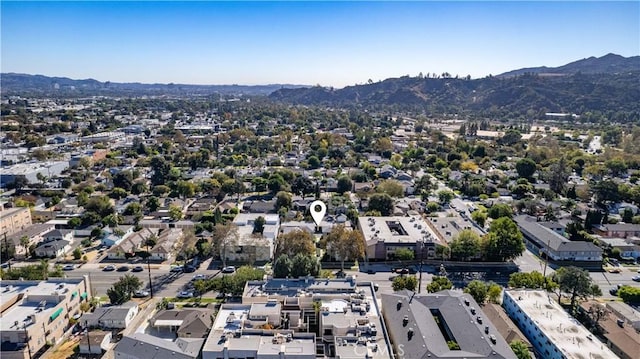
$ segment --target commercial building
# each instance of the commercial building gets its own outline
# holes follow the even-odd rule
[[[329,280],[311,278],[289,279],[271,279],[264,281],[250,281],[246,285],[241,304],[225,304],[220,309],[203,350],[202,359],[252,358],[259,359],[293,358],[300,359],[329,358],[355,358],[388,359],[392,357],[391,348],[371,283],[358,283],[352,278]]]
[[[591,263],[595,265],[602,263],[602,256],[603,250],[599,247],[590,242],[578,241],[571,241],[561,234],[564,230],[562,226],[557,223],[549,222],[538,222],[535,217],[521,215],[514,218],[522,233],[527,243],[527,247],[537,254],[545,257],[553,261],[570,261],[577,264],[584,263]]]
[[[48,344],[54,344],[61,340],[63,334],[69,327],[69,319],[80,312],[80,303],[89,300],[90,287],[89,278],[85,277],[76,279],[51,279],[44,281],[12,281],[4,280],[0,285],[0,317],[1,349],[0,356],[4,359],[26,359],[34,356]]]
[[[65,161],[50,161],[48,162],[22,163],[11,166],[0,168],[0,187],[4,188],[8,185],[13,183],[17,177],[24,176],[29,184],[34,184],[39,183],[38,174],[47,178],[50,178],[58,176],[64,171],[69,168],[69,162]]]
[[[21,231],[32,224],[31,212],[29,208],[25,207],[8,208],[0,207],[0,234],[8,236]]]
[[[526,336],[538,355],[543,358],[552,359],[619,358],[613,352],[574,318],[567,313],[546,291],[538,290],[505,290],[503,297],[503,308]]]
[[[381,261],[394,259],[396,250],[401,249],[408,249],[414,251],[416,258],[435,258],[435,253],[436,245],[441,244],[436,236],[425,221],[419,216],[391,216],[387,217],[359,217],[359,228],[363,234],[366,246],[366,255],[368,260],[373,261]]]
[[[382,310],[390,337],[394,345],[397,356],[404,359],[441,358],[457,359],[468,358],[506,358],[515,359],[516,356],[494,326],[486,317],[478,305],[470,295],[457,291],[444,291],[423,295],[405,291],[389,294],[382,294]]]

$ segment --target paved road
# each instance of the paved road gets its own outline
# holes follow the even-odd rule
[[[218,274],[220,270],[214,269],[208,269],[208,262],[202,264],[200,269],[193,273],[170,273],[171,265],[151,265],[151,277],[154,287],[154,296],[167,297],[175,297],[178,292],[188,283],[192,280],[194,275],[199,274],[204,274],[208,276],[213,276]],[[103,264],[86,264],[78,268],[64,273],[70,278],[77,278],[85,275],[89,276],[93,289],[98,296],[105,297],[107,291],[118,279],[126,274],[133,275],[139,278],[143,283],[144,288],[148,290],[149,286],[149,275],[146,264],[141,264],[146,270],[142,272],[120,272],[116,271],[106,272],[101,269],[107,265]]]

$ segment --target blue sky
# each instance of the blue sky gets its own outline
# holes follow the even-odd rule
[[[276,83],[317,84],[340,87],[398,76],[448,72],[462,76],[482,77],[518,68],[544,65],[557,66],[579,59],[611,53],[631,56],[640,55],[640,1],[620,2],[480,2],[447,1],[379,2],[195,2],[23,2],[2,0],[1,5],[1,71],[96,79],[101,81],[126,82],[212,84],[261,84]]]

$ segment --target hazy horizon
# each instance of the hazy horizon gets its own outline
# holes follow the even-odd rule
[[[257,85],[280,84],[315,85],[341,87],[408,75],[446,72],[455,75],[479,78],[527,67],[554,67],[585,58],[615,53],[626,57],[640,55],[640,2],[290,2],[25,2],[1,1],[1,71],[114,82],[169,83],[203,85]]]

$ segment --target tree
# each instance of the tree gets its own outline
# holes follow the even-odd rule
[[[353,187],[353,185],[351,180],[348,175],[343,175],[338,178],[337,185],[337,192],[340,194],[351,191]]]
[[[278,211],[282,208],[290,209],[292,204],[292,197],[291,193],[285,191],[281,191],[276,194],[276,210]]]
[[[255,234],[259,234],[262,235],[264,230],[264,225],[265,227],[266,222],[265,218],[262,216],[258,216],[254,221],[253,232],[251,233]]]
[[[464,290],[464,292],[470,294],[474,299],[477,303],[482,305],[485,301],[487,296],[488,289],[488,285],[481,281],[477,280],[473,280],[468,284]]]
[[[154,196],[152,196],[147,199],[146,203],[147,209],[148,207],[149,212],[155,212],[160,207],[160,203],[158,197]]]
[[[593,283],[588,271],[574,266],[567,267],[561,267],[555,272],[554,277],[555,282],[558,283],[559,292],[558,295],[560,302],[562,297],[561,292],[567,293],[570,297],[570,302],[571,310],[574,311],[576,307],[576,301],[580,298],[585,298],[593,291],[592,287]]]
[[[549,167],[548,181],[550,189],[559,194],[563,193],[566,187],[567,181],[570,173],[568,169],[568,166],[564,157],[561,157],[560,160]]]
[[[415,276],[406,276],[402,275],[394,278],[392,284],[392,289],[395,291],[400,291],[405,289],[408,290],[413,291],[416,289],[417,285],[417,280]]]
[[[474,220],[480,227],[484,227],[486,222],[487,216],[487,212],[479,210],[477,210],[471,213],[471,215],[472,220]]]
[[[448,190],[441,190],[436,193],[441,204],[448,204],[454,197],[455,196],[454,193]]]
[[[541,273],[536,271],[530,272],[520,272],[512,273],[509,278],[508,287],[512,288],[541,289],[545,287],[547,280]]]
[[[212,233],[213,237],[212,244],[214,248],[214,251],[218,253],[223,263],[223,266],[226,266],[227,256],[229,252],[233,247],[239,240],[239,236],[238,227],[234,224],[223,224],[221,225],[216,225],[213,229]]]
[[[85,210],[89,212],[93,212],[97,214],[101,219],[109,215],[114,213],[114,208],[111,203],[108,197],[104,196],[95,196],[90,198],[89,198],[87,202],[84,206]]]
[[[398,198],[404,196],[404,189],[401,183],[395,180],[385,180],[380,182],[376,188],[377,193],[383,193],[387,194],[392,197]]]
[[[513,214],[513,212],[511,206],[507,204],[498,203],[491,206],[488,210],[488,216],[493,219],[497,219],[503,217],[512,218]]]
[[[291,260],[290,260],[289,256],[284,255],[280,255],[274,262],[273,271],[275,278],[286,278],[290,274],[292,266]]]
[[[174,205],[170,205],[169,210],[169,216],[172,221],[179,221],[183,216],[182,208],[181,208],[178,206]]]
[[[361,232],[348,229],[343,225],[338,225],[333,227],[331,231],[324,238],[327,253],[341,262],[341,269],[344,270],[344,262],[348,260],[355,260],[361,258],[364,254],[364,238]]]
[[[296,278],[310,276],[316,277],[320,271],[320,264],[316,256],[306,255],[302,253],[298,253],[292,258],[291,263],[291,268],[290,277]]]
[[[509,218],[505,217],[501,217],[492,222],[489,231],[485,237],[485,255],[489,260],[506,261],[513,259],[521,255],[525,248],[522,234],[515,222]]]
[[[276,239],[274,246],[274,258],[278,258],[283,255],[290,257],[300,253],[310,256],[315,255],[316,251],[314,235],[306,231],[298,229],[278,236]]]
[[[516,170],[518,173],[519,177],[528,179],[532,177],[536,170],[536,163],[530,158],[524,158],[516,162]]]
[[[432,279],[432,283],[428,284],[426,288],[429,293],[434,293],[443,290],[447,290],[452,288],[453,286],[452,282],[446,277],[442,276],[433,276]]]
[[[151,181],[153,186],[160,185],[164,185],[168,178],[171,170],[171,164],[167,161],[161,156],[157,156],[152,158],[150,162],[150,166],[152,171]]]
[[[593,188],[598,203],[617,202],[620,198],[618,186],[613,180],[606,180],[596,183]]]
[[[142,282],[136,276],[127,274],[119,279],[112,287],[107,290],[107,294],[109,298],[112,305],[119,305],[131,299],[134,292],[138,290],[142,287]]]
[[[591,320],[593,324],[595,330],[598,326],[598,323],[609,316],[610,312],[604,304],[598,303],[592,303],[587,310],[587,314]]]
[[[490,282],[488,286],[487,295],[487,297],[490,302],[495,304],[499,304],[502,292],[502,287],[496,283]]]
[[[415,258],[415,254],[413,250],[406,248],[400,248],[395,250],[394,255],[395,255],[395,259],[402,261],[409,261],[414,259]]]
[[[621,287],[618,291],[617,295],[626,303],[631,304],[635,304],[640,303],[640,287],[634,287],[626,285]]]
[[[481,239],[479,235],[472,230],[468,229],[463,229],[458,235],[450,244],[451,252],[451,257],[458,260],[466,261],[473,257],[479,255],[481,248]]]
[[[523,342],[519,340],[513,340],[509,345],[512,350],[518,359],[531,359],[531,356],[528,349],[527,345]]]
[[[390,216],[393,212],[394,201],[388,194],[384,193],[375,193],[369,197],[369,201],[367,211],[377,211],[383,216]]]
[[[308,165],[310,169],[316,169],[320,167],[321,165],[322,164],[320,160],[317,156],[313,155],[314,156],[310,156],[307,160]]]
[[[80,247],[76,247],[73,252],[73,256],[75,260],[77,260],[81,259],[82,255],[82,249],[81,251]]]

